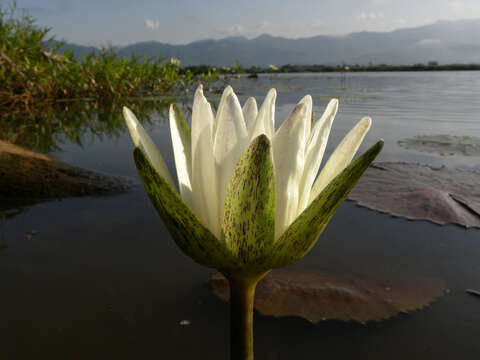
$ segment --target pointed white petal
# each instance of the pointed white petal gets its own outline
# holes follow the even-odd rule
[[[258,113],[258,109],[257,104],[255,98],[251,97],[249,98],[248,98],[243,107],[242,110],[244,117],[247,129],[248,134],[250,135],[252,134],[254,129],[255,123]]]
[[[243,151],[248,145],[248,135],[243,116],[242,110],[236,95],[232,92],[226,96],[225,101],[219,105],[219,109],[216,120],[217,126],[214,144],[214,157],[216,162],[218,173],[218,186],[217,190],[220,194],[219,199],[219,215],[223,214],[224,201],[227,187],[232,173]]]
[[[191,166],[192,162],[191,155],[192,155],[191,148],[191,134],[189,129],[178,108],[172,104],[169,110],[169,117],[171,136],[173,148],[178,181],[181,197],[190,208],[192,208],[192,188],[191,183],[192,171]]]
[[[139,135],[136,127],[140,125],[136,117],[131,110],[126,107],[123,107],[123,112],[124,118],[132,140],[136,148],[140,146],[140,142]]]
[[[274,122],[275,114],[275,110],[276,90],[272,88],[268,92],[262,105],[258,113],[255,123],[253,131],[250,137],[250,141],[251,140],[262,134],[266,134],[269,139],[273,139],[275,129]]]
[[[276,190],[275,239],[278,239],[284,231],[296,217],[299,198],[299,183],[304,167],[304,158],[306,142],[305,133],[305,128],[310,120],[307,116],[307,106],[303,103],[299,103],[295,108],[287,120],[281,126],[275,134],[273,140],[273,153],[275,170]]]
[[[223,109],[226,103],[226,100],[229,95],[234,94],[234,90],[233,89],[229,84],[224,90],[220,99],[220,101],[216,110],[216,113],[217,115],[215,119],[215,125],[218,119],[218,115]]]
[[[214,118],[211,107],[204,95],[202,86],[200,84],[195,93],[192,115],[192,179],[193,201],[193,211],[204,225],[220,240],[220,224],[218,191],[217,178],[217,171],[213,151],[213,140]]]
[[[308,140],[310,137],[312,121],[313,121],[312,116],[312,99],[311,95],[306,95],[298,102],[300,103],[304,103],[306,106],[306,111],[307,115],[306,115],[310,121],[308,121],[306,128],[306,136]]]
[[[338,109],[338,99],[332,99],[327,106],[325,111],[320,119],[314,125],[305,153],[305,166],[299,186],[300,197],[298,210],[297,211],[297,216],[308,206],[308,202],[313,183],[320,167],[326,147],[332,124]]]
[[[169,171],[163,158],[155,144],[139,122],[131,110],[124,106],[123,110],[123,114],[132,139],[136,147],[139,147],[146,155],[154,168],[161,177],[176,191],[177,190]]]
[[[365,117],[357,123],[344,138],[334,151],[321,171],[311,190],[309,202],[313,201],[316,197],[329,183],[332,180],[349,165],[369,129],[371,125],[371,118]]]

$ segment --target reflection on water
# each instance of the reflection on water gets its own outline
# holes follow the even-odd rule
[[[110,103],[105,105],[90,101],[79,101],[77,102],[65,102],[40,108],[26,116],[20,116],[16,114],[9,115],[2,119],[2,126],[0,130],[0,139],[5,140],[20,146],[43,153],[48,153],[60,150],[63,144],[75,144],[81,147],[87,146],[96,141],[107,141],[121,136],[126,128],[121,111],[123,104]],[[149,122],[151,117],[158,117],[165,120],[170,103],[179,101],[177,96],[164,98],[132,100],[126,105],[132,108],[138,115],[139,120],[143,122]]]
[[[103,359],[107,358],[128,359],[224,359],[228,353],[228,307],[209,292],[206,281],[213,272],[196,264],[178,249],[155,213],[142,188],[130,193],[108,198],[76,198],[36,205],[6,220],[3,229],[9,248],[0,253],[0,357],[11,359]],[[339,359],[396,359],[415,358],[457,359],[474,358],[480,351],[478,336],[480,315],[478,299],[464,293],[467,288],[480,289],[480,232],[453,226],[439,226],[423,221],[413,222],[376,213],[346,201],[341,207],[310,254],[292,267],[298,270],[326,271],[378,280],[399,278],[404,281],[417,276],[444,280],[451,292],[430,307],[386,321],[364,325],[329,321],[312,324],[300,318],[271,318],[257,315],[255,319],[255,345],[257,359],[316,359],[320,357]],[[397,140],[423,134],[430,135],[442,134],[480,136],[480,73],[323,74],[261,75],[258,80],[240,79],[232,83],[242,102],[252,95],[261,102],[270,86],[278,89],[276,114],[277,124],[286,117],[298,100],[308,93],[313,95],[315,113],[319,116],[330,97],[339,97],[340,106],[327,149],[328,154],[361,116],[371,115],[374,123],[362,146],[362,152],[380,137],[385,138],[385,149],[380,160],[419,162],[437,166],[479,167],[478,158],[423,153],[398,147]],[[70,127],[80,129],[80,143],[59,130],[44,140],[30,143],[64,161],[94,170],[137,178],[132,156],[132,144],[124,129],[119,107],[103,114],[119,127],[103,123],[92,126],[94,132],[72,118]],[[145,124],[165,158],[171,173],[175,171],[165,110],[159,113],[152,112]],[[221,95],[206,91],[207,98],[217,103]],[[24,135],[26,144],[40,134]],[[34,237],[24,237],[33,230],[38,231]],[[191,325],[181,326],[182,320],[188,320]],[[191,103],[193,94],[189,93],[187,103]],[[92,110],[94,120],[100,116]],[[49,128],[61,129],[57,123]]]

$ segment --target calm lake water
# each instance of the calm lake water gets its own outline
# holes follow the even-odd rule
[[[141,186],[137,186],[131,193],[116,196],[62,199],[19,209],[19,214],[6,218],[0,230],[0,244],[9,246],[0,255],[0,359],[227,359],[229,352],[229,307],[208,292],[207,280],[213,271],[197,265],[179,250],[165,229]],[[427,277],[444,280],[450,292],[425,309],[367,325],[330,321],[314,324],[296,317],[274,318],[255,315],[255,346],[257,359],[399,359],[412,358],[460,359],[475,358],[480,354],[480,299],[464,293],[467,288],[480,289],[480,230],[466,230],[457,226],[439,226],[423,221],[413,222],[368,210],[346,201],[341,207],[312,251],[292,268],[330,271],[375,279]],[[442,134],[480,136],[480,72],[379,73],[263,75],[257,81],[244,78],[230,81],[242,102],[252,94],[260,103],[270,87],[278,91],[276,114],[277,125],[286,118],[296,102],[307,93],[313,96],[315,113],[319,116],[331,97],[340,98],[340,106],[327,147],[329,153],[353,125],[366,114],[373,118],[373,126],[359,151],[363,151],[383,137],[386,145],[378,161],[404,161],[480,169],[480,158],[429,154],[400,148],[396,141],[407,137]],[[127,176],[139,182],[132,157],[133,145],[123,126],[107,136],[84,131],[81,136],[83,148],[57,134],[55,138],[60,149],[49,154],[74,165],[108,173]],[[168,126],[163,114],[154,114],[146,127],[175,173]],[[206,92],[208,99],[218,103],[220,95]],[[191,105],[193,95],[189,92],[186,102]],[[191,325],[181,326],[182,320],[188,320]]]

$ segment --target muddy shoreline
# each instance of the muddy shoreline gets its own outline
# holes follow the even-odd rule
[[[100,173],[67,164],[45,155],[30,151],[10,143],[0,140],[0,199],[2,210],[5,206],[10,207],[14,204],[23,205],[32,204],[50,199],[81,196],[111,195],[125,193],[131,190],[134,185],[132,179]]]

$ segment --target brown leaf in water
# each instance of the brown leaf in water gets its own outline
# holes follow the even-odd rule
[[[260,314],[277,317],[286,316],[298,316],[313,322],[329,319],[348,321],[352,320],[360,322],[377,321],[392,317],[402,312],[407,312],[423,308],[445,292],[445,286],[443,281],[423,278],[411,278],[406,281],[375,282],[370,280],[326,272],[315,271],[273,270],[257,285],[255,297],[255,308]],[[229,301],[229,292],[228,281],[218,272],[209,279],[209,284],[212,292],[224,301]]]
[[[451,223],[468,227],[475,227],[480,228],[480,172],[457,170],[444,167],[435,168],[425,165],[406,163],[386,162],[372,164],[350,194],[348,198],[355,201],[359,205],[383,212],[413,220],[428,220],[441,225]]]

